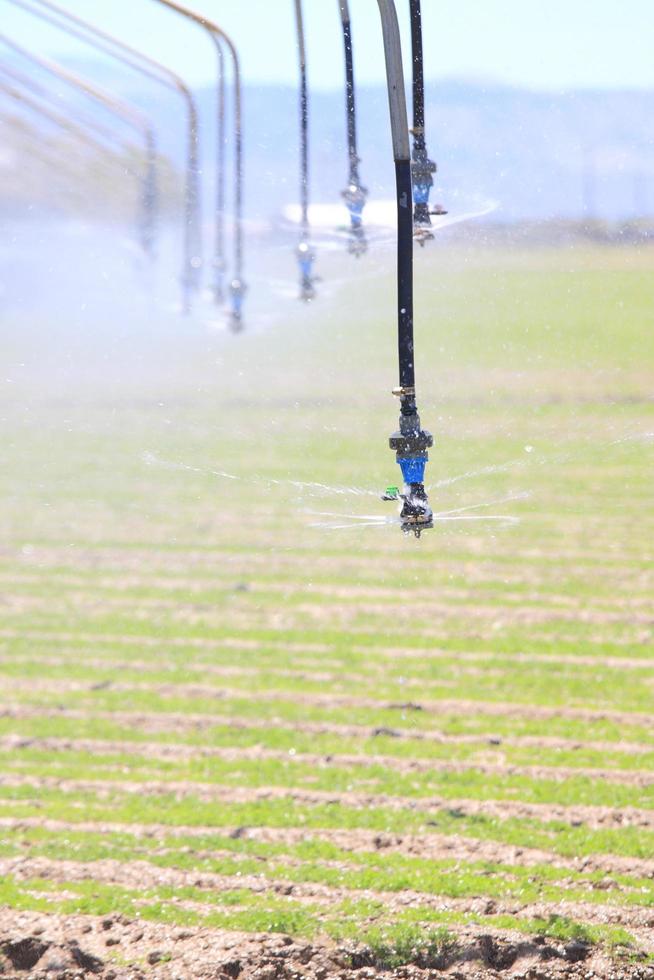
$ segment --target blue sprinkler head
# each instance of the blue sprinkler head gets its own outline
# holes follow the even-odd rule
[[[394,498],[401,500],[400,518],[402,530],[406,533],[412,533],[419,538],[422,531],[433,527],[433,514],[424,485],[425,466],[428,460],[428,450],[433,444],[433,438],[430,433],[422,429],[414,401],[412,411],[400,415],[400,429],[389,438],[390,448],[396,451],[396,459],[401,469],[403,480],[402,492]]]
[[[222,305],[225,299],[224,278],[225,280],[225,262],[220,260],[216,260],[213,265],[214,276],[213,279],[213,297],[215,305]]]
[[[315,278],[313,274],[313,265],[315,258],[315,254],[306,240],[302,240],[298,246],[297,251],[297,257],[300,274],[300,298],[304,301],[311,301],[315,296]]]
[[[242,318],[242,311],[243,301],[247,288],[241,280],[236,278],[231,281],[229,289],[230,293],[231,311],[231,327],[233,332],[238,332],[243,329]]]
[[[352,181],[342,195],[350,216],[350,237],[348,243],[348,251],[357,257],[367,252],[367,242],[365,238],[362,222],[362,214],[367,198],[367,189]]]
[[[436,172],[437,168],[435,163],[429,159],[424,149],[415,156],[411,164],[414,207],[414,234],[420,244],[424,245],[425,240],[433,237],[430,230],[431,222],[429,203],[430,193],[434,183],[432,175]]]
[[[362,221],[362,214],[367,198],[367,189],[363,187],[355,182],[351,182],[348,186],[342,193],[343,198],[350,215],[351,225],[352,229],[357,229],[361,227]]]

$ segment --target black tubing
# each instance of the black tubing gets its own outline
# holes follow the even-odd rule
[[[346,114],[349,167],[349,180],[351,184],[359,186],[358,164],[359,160],[357,150],[356,113],[351,24],[349,17],[342,20],[342,27],[344,48],[345,70]]]
[[[308,135],[309,121],[308,90],[303,17],[301,0],[296,0],[295,5],[300,78],[299,97],[300,125],[300,192],[301,214],[301,236],[304,241],[308,237],[309,175]]]
[[[413,125],[414,147],[425,148],[424,78],[421,9],[421,0],[409,0],[410,8],[411,36],[412,64],[413,119]]]
[[[395,159],[398,225],[397,254],[397,274],[399,383],[402,388],[415,389],[413,321],[413,234],[411,169],[410,160]],[[409,414],[415,410],[415,397],[402,398],[402,414]]]

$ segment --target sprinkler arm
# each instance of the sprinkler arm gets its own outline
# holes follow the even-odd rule
[[[422,429],[416,403],[413,325],[413,223],[411,210],[412,190],[409,133],[404,84],[400,32],[394,0],[378,0],[384,44],[390,118],[396,177],[397,217],[397,302],[399,385],[393,392],[400,400],[399,430],[391,435],[388,445],[394,450],[403,475],[404,486],[401,498],[403,502],[400,516],[403,530],[419,536],[422,530],[432,526],[432,514],[424,488],[424,472],[429,449],[434,442],[431,434]]]
[[[24,89],[30,92],[32,96],[48,102],[52,100],[51,94],[30,76],[24,74],[12,66],[0,63],[0,73],[7,78],[20,85]],[[90,116],[76,111],[76,116],[86,129],[96,134],[96,136],[110,144],[116,143],[116,133],[106,127]],[[135,148],[134,144],[127,142],[122,145],[131,153]],[[94,142],[96,147],[107,152],[107,148],[95,138]],[[66,117],[58,115],[53,119],[59,126],[62,121],[66,121]],[[38,104],[32,100],[32,108]]]
[[[300,299],[307,302],[315,298],[315,277],[313,271],[313,264],[315,260],[315,254],[310,244],[309,215],[309,166],[308,133],[309,124],[308,109],[308,91],[306,53],[302,0],[295,0],[296,31],[300,85],[300,201],[301,208],[300,237],[296,252],[300,276]]]
[[[338,0],[341,20],[344,50],[345,72],[346,118],[348,153],[348,184],[342,195],[350,216],[350,234],[349,251],[357,257],[368,249],[362,226],[362,213],[367,197],[367,189],[361,185],[359,170],[360,159],[357,150],[356,111],[352,38],[350,17],[348,0]]]
[[[412,129],[413,141],[412,164],[414,213],[414,234],[420,245],[424,245],[426,240],[433,238],[431,227],[431,214],[446,214],[440,205],[432,212],[429,205],[430,193],[434,183],[433,176],[437,170],[436,163],[429,158],[426,144],[425,125],[423,51],[422,32],[421,0],[409,0],[411,31],[413,112],[413,125]]]
[[[234,82],[234,163],[235,197],[234,206],[235,215],[234,224],[234,274],[229,287],[232,308],[231,312],[232,328],[236,331],[242,329],[242,309],[243,299],[247,288],[243,278],[243,236],[242,221],[243,199],[243,145],[242,122],[242,88],[240,62],[237,50],[230,36],[213,21],[194,11],[176,0],[154,0],[158,3],[188,19],[205,30],[210,36],[216,50],[220,68],[222,64],[222,43],[227,47],[233,64]],[[222,268],[223,260],[217,248],[215,263],[218,270]],[[221,101],[221,82],[219,77],[218,97],[219,113]],[[220,230],[217,227],[216,242],[222,241]]]
[[[182,305],[184,312],[190,311],[191,291],[198,291],[202,257],[200,202],[200,177],[198,155],[199,129],[197,105],[194,97],[183,79],[165,65],[139,51],[110,34],[48,0],[9,0],[15,5],[64,32],[101,51],[145,76],[177,92],[184,101],[187,113],[187,152],[183,232],[184,250],[183,268],[181,277],[182,289]]]
[[[60,148],[44,144],[43,133],[30,128],[21,117],[3,113],[3,124],[13,125],[16,130],[16,138],[29,147],[29,155],[52,169],[54,163],[63,176],[67,172],[69,176],[75,176],[79,179],[80,174],[70,168],[70,156],[65,147]],[[13,87],[0,81],[0,92],[63,129],[80,142],[100,154],[94,163],[101,165],[103,171],[108,174],[112,171],[107,157],[106,147],[98,141],[73,124],[67,125],[66,119],[50,112],[28,96],[18,92]],[[70,178],[67,183],[64,178],[60,191],[67,194],[74,202],[83,199],[94,200],[89,190],[84,188],[79,194],[71,193]],[[121,165],[120,158],[112,154],[112,158],[116,165]]]
[[[19,90],[12,81],[0,81],[0,91],[17,103],[25,106],[31,111],[47,119],[82,143],[102,154],[106,154],[107,148],[99,139],[87,133],[80,127],[73,123],[65,116],[49,108],[43,106],[31,96]],[[6,73],[6,66],[0,66],[0,73]]]
[[[146,117],[140,112],[69,70],[52,61],[32,54],[4,35],[0,35],[0,41],[23,58],[72,87],[83,92],[90,98],[100,103],[111,113],[139,133],[144,142],[146,164],[143,183],[141,230],[141,243],[145,253],[152,259],[154,255],[154,230],[157,200],[157,152],[154,132]]]

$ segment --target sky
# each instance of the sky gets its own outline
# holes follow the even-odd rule
[[[422,0],[427,79],[467,79],[507,83],[538,90],[563,91],[578,88],[654,88],[654,0]],[[210,84],[215,77],[215,56],[206,34],[154,0],[60,0],[67,8],[166,63],[195,86]],[[190,0],[193,9],[214,20],[233,37],[239,49],[246,83],[295,85],[297,79],[293,0]],[[309,77],[312,88],[326,90],[343,86],[342,49],[337,0],[303,0],[307,40]],[[379,17],[375,0],[350,0],[357,83],[381,84],[384,70]],[[40,53],[67,58],[89,57],[88,50],[14,6],[13,0],[0,0],[3,32]],[[407,0],[396,0],[406,41],[408,49]]]

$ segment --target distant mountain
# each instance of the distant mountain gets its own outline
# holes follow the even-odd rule
[[[427,131],[430,154],[438,162],[438,198],[451,210],[464,210],[494,199],[499,205],[495,220],[595,217],[611,220],[654,213],[654,91],[626,91],[542,93],[482,82],[444,81],[427,86]],[[298,197],[297,94],[291,87],[247,87],[244,93],[244,131],[247,214],[268,219]],[[346,180],[344,99],[341,92],[311,94],[311,193],[315,201],[337,201]],[[162,148],[181,167],[184,157],[184,107],[177,94],[142,80],[132,72],[117,73],[87,61],[70,66],[141,105],[155,120]],[[362,179],[375,197],[389,197],[393,192],[393,174],[386,93],[382,87],[358,90],[359,143]],[[200,108],[205,195],[211,193],[214,159],[216,101],[211,88],[196,92]]]
[[[654,211],[654,92],[577,92],[557,94],[532,92],[509,87],[458,82],[431,84],[427,91],[427,130],[429,151],[438,164],[438,195],[448,207],[465,209],[491,199],[500,203],[495,217],[504,220],[592,217],[621,219]],[[291,88],[257,87],[244,92],[247,199],[249,213],[267,216],[298,196],[297,95]],[[337,200],[346,180],[344,100],[341,93],[315,93],[311,100],[311,186],[315,201]],[[359,141],[362,179],[375,197],[390,197],[394,184],[386,92],[381,88],[362,88],[358,93]],[[146,97],[144,104],[157,120],[172,152],[178,143],[180,108],[175,100]],[[198,93],[206,135],[213,140],[214,93],[206,89]],[[203,156],[205,172],[212,173],[213,157],[206,147]]]

